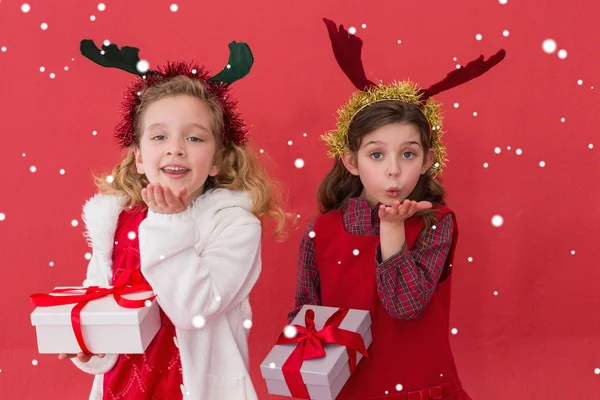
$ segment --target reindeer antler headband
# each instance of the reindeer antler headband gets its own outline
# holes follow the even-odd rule
[[[236,110],[237,103],[229,93],[229,85],[245,76],[249,73],[254,61],[250,48],[246,43],[231,42],[229,46],[230,54],[227,66],[217,75],[210,77],[204,67],[193,63],[186,63],[180,62],[168,63],[162,68],[142,72],[138,70],[139,56],[139,48],[124,46],[120,49],[116,44],[102,45],[102,51],[96,46],[92,40],[85,39],[80,42],[80,52],[92,61],[104,67],[117,68],[136,75],[136,80],[130,85],[125,93],[122,105],[122,120],[116,128],[114,137],[121,148],[126,148],[132,145],[135,137],[135,116],[142,91],[158,83],[177,76],[186,76],[193,79],[198,79],[204,82],[208,90],[221,106],[223,110],[224,127],[223,138],[224,142],[240,145],[248,140],[248,133],[244,123]]]
[[[434,163],[428,172],[434,177],[441,173],[445,165],[446,157],[445,146],[441,143],[442,125],[441,104],[432,98],[436,94],[460,85],[480,76],[503,60],[506,54],[502,49],[485,61],[483,55],[467,64],[466,66],[451,72],[441,81],[423,90],[410,81],[394,82],[386,86],[382,83],[376,84],[367,79],[361,59],[362,40],[358,37],[349,34],[341,24],[338,31],[337,25],[332,21],[324,18],[329,34],[336,60],[343,71],[359,91],[354,93],[348,102],[338,110],[337,129],[320,136],[328,144],[330,157],[339,157],[349,151],[348,138],[349,127],[355,115],[363,109],[376,102],[388,100],[397,100],[417,106],[426,117],[431,129],[431,147],[435,151]]]

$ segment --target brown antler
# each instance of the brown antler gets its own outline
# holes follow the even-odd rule
[[[361,59],[362,40],[358,37],[350,34],[344,29],[343,25],[340,25],[338,30],[336,23],[330,20],[323,18],[328,30],[334,53],[336,60],[344,73],[345,73],[357,89],[363,90],[370,86],[376,85],[367,79]]]

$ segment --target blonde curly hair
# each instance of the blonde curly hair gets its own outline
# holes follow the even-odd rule
[[[274,235],[280,239],[285,238],[285,229],[288,216],[282,208],[282,193],[280,185],[269,178],[265,170],[258,160],[255,152],[245,143],[239,146],[231,143],[223,143],[223,113],[220,105],[208,92],[205,85],[202,81],[184,76],[178,76],[144,89],[140,94],[140,103],[136,111],[134,143],[128,148],[126,156],[122,162],[114,167],[110,174],[94,175],[96,185],[101,193],[118,195],[125,198],[125,207],[146,206],[140,194],[142,190],[149,182],[146,176],[136,171],[134,148],[139,147],[143,129],[141,121],[144,112],[150,104],[169,96],[186,95],[198,98],[209,106],[213,115],[213,130],[217,144],[217,150],[215,154],[215,162],[218,168],[218,173],[215,177],[208,176],[204,186],[204,191],[217,188],[249,192],[253,201],[252,213],[262,220],[268,218],[275,222]]]

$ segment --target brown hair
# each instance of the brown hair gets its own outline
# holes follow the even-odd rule
[[[348,139],[349,149],[355,155],[360,147],[363,137],[384,125],[396,123],[408,123],[419,129],[421,142],[425,155],[429,152],[431,145],[431,137],[429,124],[423,113],[416,106],[396,100],[387,100],[374,103],[363,109],[355,115],[349,127]],[[319,211],[323,213],[337,209],[343,209],[348,203],[351,198],[360,196],[364,189],[359,176],[352,175],[347,169],[340,158],[336,158],[332,168],[319,185],[317,196]],[[415,187],[407,199],[418,201],[428,201],[435,205],[444,205],[445,191],[440,181],[432,177],[429,173],[421,175]],[[425,227],[418,237],[422,239],[424,235],[436,222],[435,211],[430,209],[421,211],[416,214],[424,219]]]
[[[120,195],[125,199],[125,206],[144,206],[140,191],[149,184],[145,175],[137,173],[135,162],[134,148],[139,147],[143,129],[141,121],[144,112],[150,104],[168,96],[187,95],[195,97],[206,103],[211,109],[213,117],[212,129],[217,145],[215,156],[215,162],[218,168],[218,175],[214,177],[209,176],[204,185],[204,191],[219,188],[249,192],[253,201],[252,213],[262,219],[266,217],[272,219],[276,224],[274,231],[276,237],[283,238],[287,217],[281,205],[282,197],[280,186],[268,177],[267,173],[259,162],[255,153],[247,144],[237,145],[223,142],[223,129],[224,125],[222,108],[215,98],[206,90],[206,86],[202,81],[184,76],[178,76],[144,89],[140,95],[140,103],[136,111],[134,143],[127,150],[127,154],[124,160],[114,167],[110,175],[95,176],[95,182],[101,193]]]

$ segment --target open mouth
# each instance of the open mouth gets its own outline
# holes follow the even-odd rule
[[[189,169],[183,167],[179,167],[168,166],[161,168],[162,172],[168,175],[173,175],[178,176],[185,175],[188,171],[189,173]]]

